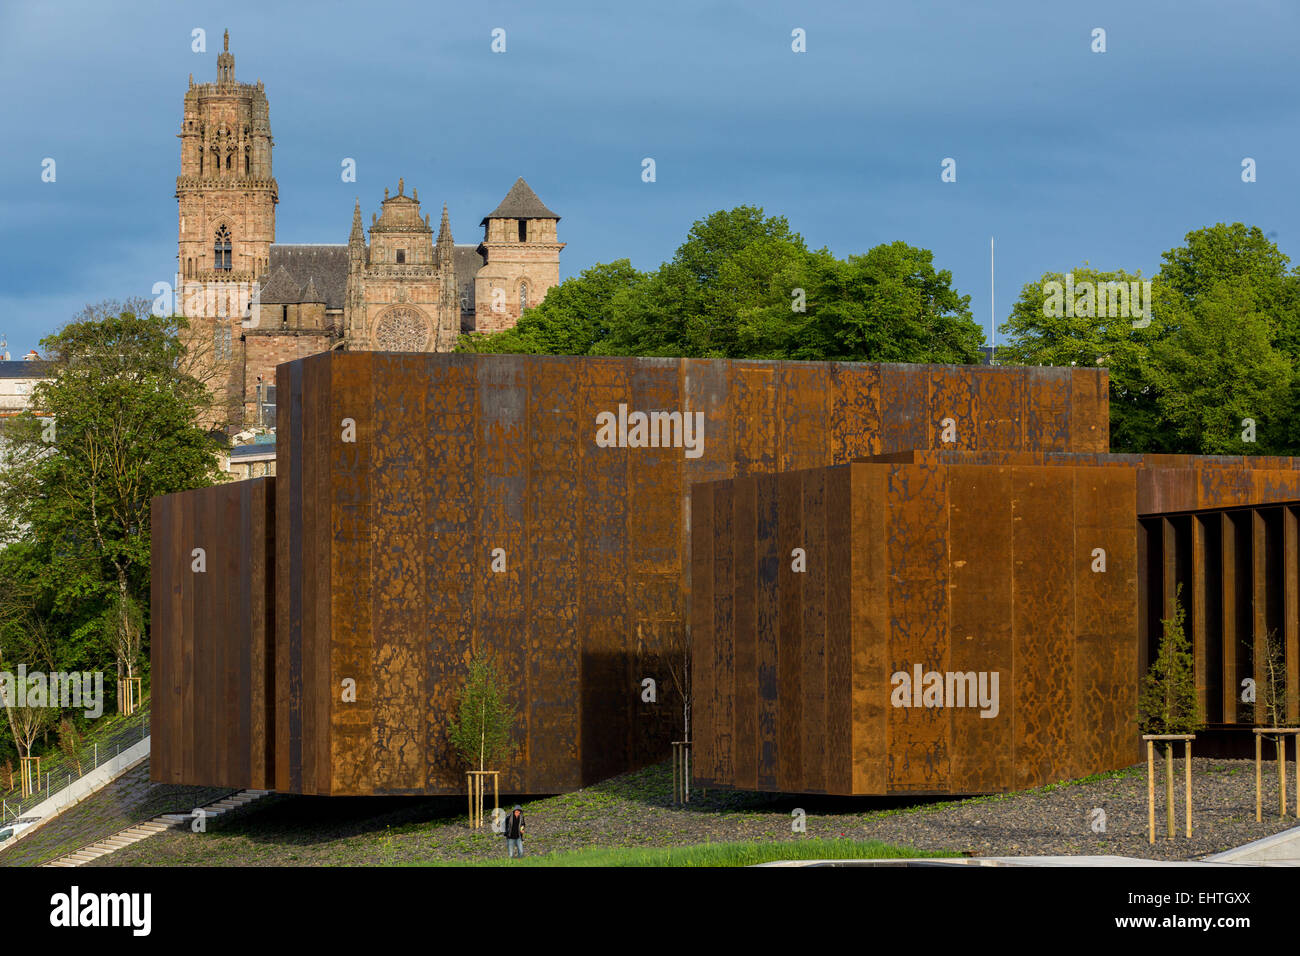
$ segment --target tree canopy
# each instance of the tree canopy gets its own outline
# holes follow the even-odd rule
[[[649,273],[638,272],[626,259],[595,266],[549,290],[543,302],[526,312],[515,328],[494,335],[462,337],[461,351],[822,360],[973,363],[979,361],[982,332],[970,316],[969,299],[953,289],[951,272],[934,269],[932,253],[897,241],[842,260],[823,249],[812,251],[782,216],[766,216],[760,207],[740,206],[714,213],[695,223],[671,260]]]
[[[147,661],[146,629],[150,578],[150,510],[152,497],[210,484],[218,477],[216,454],[225,442],[196,425],[198,411],[208,403],[207,388],[183,369],[182,319],[153,317],[144,302],[97,306],[40,344],[54,366],[54,376],[35,385],[31,399],[34,410],[7,422],[0,473],[0,649],[6,660],[29,661],[50,669],[102,669],[115,664],[121,676],[133,676]]]
[[[1006,341],[1003,359],[1022,364],[1104,366],[1110,373],[1111,449],[1118,452],[1218,454],[1290,454],[1300,445],[1300,426],[1293,425],[1300,410],[1300,274],[1289,269],[1289,259],[1256,227],[1219,224],[1187,233],[1184,244],[1164,252],[1162,270],[1152,278],[1150,315],[1076,313],[1068,317],[1049,307],[1048,283],[1065,281],[1063,273],[1050,273],[1024,287],[1002,331]],[[1140,274],[1096,271],[1085,265],[1070,272],[1074,287],[1142,281]]]

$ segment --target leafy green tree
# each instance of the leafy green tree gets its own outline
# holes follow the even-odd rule
[[[1162,435],[1168,431],[1159,410],[1149,368],[1152,344],[1166,332],[1158,308],[1143,300],[1141,317],[1131,295],[1136,282],[1142,299],[1142,272],[1096,270],[1087,264],[1069,271],[1073,288],[1090,288],[1094,299],[1086,309],[1064,309],[1062,301],[1050,301],[1049,290],[1064,289],[1066,273],[1045,273],[1038,282],[1026,284],[1000,331],[1005,344],[998,350],[1002,361],[1014,364],[1049,366],[1106,367],[1110,380],[1110,414],[1111,448],[1116,451],[1147,451],[1161,449],[1169,442]],[[1128,307],[1117,306],[1111,316],[1113,297],[1109,291],[1120,285],[1129,291]],[[1106,308],[1099,313],[1096,291],[1107,288]],[[1152,282],[1151,297],[1158,300],[1160,293],[1158,282]]]
[[[1199,291],[1194,299],[1179,301],[1166,317],[1174,329],[1153,347],[1147,376],[1155,389],[1157,407],[1172,439],[1170,448],[1201,454],[1285,453],[1293,373],[1291,362],[1273,346],[1269,318],[1256,310],[1257,298],[1243,294],[1224,280],[1208,290]]]
[[[456,351],[469,352],[577,355],[589,354],[609,336],[612,324],[625,308],[623,302],[646,277],[633,267],[627,258],[607,264],[598,264],[550,289],[540,304],[527,310],[513,328],[492,335],[476,334],[461,336]]]
[[[181,337],[185,320],[124,309],[100,309],[101,318],[77,320],[40,344],[55,365],[54,376],[33,388],[32,403],[42,414],[20,416],[7,428],[7,458],[0,476],[0,509],[8,518],[5,564],[28,583],[32,608],[55,615],[62,663],[73,657],[116,661],[119,677],[132,677],[144,658],[145,610],[148,606],[151,498],[213,483],[218,477],[216,454],[225,441],[207,433],[195,423],[209,399],[206,387],[186,371]]]
[[[1191,734],[1204,726],[1195,686],[1191,646],[1184,629],[1185,613],[1180,601],[1181,584],[1176,594],[1172,617],[1162,620],[1163,635],[1156,658],[1143,680],[1138,702],[1138,721],[1143,734]]]
[[[491,655],[485,652],[477,652],[471,657],[467,678],[462,688],[458,704],[458,717],[449,720],[449,740],[467,766],[481,770],[511,756],[515,749],[511,737],[515,716],[514,707],[507,702],[505,683]]]
[[[1287,270],[1291,260],[1256,226],[1220,223],[1187,233],[1182,245],[1165,252],[1160,273],[1161,296],[1157,298],[1157,312],[1171,337],[1154,356],[1154,382],[1169,437],[1157,451],[1229,451],[1236,454],[1289,454],[1300,445],[1300,277]],[[1223,404],[1223,411],[1198,413],[1189,406],[1194,397]],[[1244,417],[1257,421],[1258,434],[1256,442],[1240,442]],[[1224,349],[1231,350],[1231,360],[1216,353]],[[1240,330],[1231,329],[1233,323],[1243,323]],[[1210,429],[1202,437],[1197,428]]]
[[[744,205],[728,210],[720,210],[695,223],[674,257],[649,276],[636,295],[628,297],[626,310],[599,351],[603,354],[699,357],[745,357],[740,342],[740,325],[749,310],[783,304],[788,311],[795,279],[808,252],[802,237],[792,231],[785,217],[765,216],[762,208]]]
[[[971,364],[979,361],[983,334],[969,312],[970,299],[952,288],[950,271],[934,269],[932,252],[895,241],[841,261],[822,249],[806,257],[801,274],[785,282],[796,282],[806,295],[805,312],[794,311],[788,287],[778,305],[746,315],[742,339],[747,355],[777,359]]]
[[[696,222],[672,259],[650,274],[638,273],[627,260],[597,266],[551,290],[540,305],[528,311],[515,328],[495,335],[463,337],[460,350],[574,354],[969,363],[978,361],[982,333],[969,314],[969,300],[952,289],[950,272],[934,270],[931,253],[896,241],[841,262],[824,249],[812,253],[784,217],[766,216],[760,207],[738,206]]]
[[[1218,224],[1187,233],[1183,245],[1162,253],[1163,264],[1159,274],[1170,295],[1169,305],[1186,309],[1195,308],[1204,296],[1215,288],[1226,284],[1237,297],[1249,299],[1251,309],[1277,320],[1276,334],[1287,328],[1287,335],[1293,342],[1296,329],[1296,279],[1288,270],[1289,260],[1258,227],[1236,223]]]

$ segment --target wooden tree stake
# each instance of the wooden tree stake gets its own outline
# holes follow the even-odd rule
[[[1186,834],[1189,839],[1192,833],[1191,788],[1191,742],[1195,736],[1191,734],[1178,734],[1158,735],[1143,735],[1142,739],[1147,743],[1149,843],[1155,844],[1155,765],[1154,745],[1157,740],[1165,743],[1167,840],[1172,840],[1175,826],[1173,752],[1174,743],[1181,740],[1184,744],[1186,812]]]

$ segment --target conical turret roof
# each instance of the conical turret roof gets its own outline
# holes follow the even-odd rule
[[[485,225],[489,219],[501,218],[518,219],[561,219],[558,215],[545,206],[536,194],[523,178],[519,177],[496,209],[481,220],[480,225]]]

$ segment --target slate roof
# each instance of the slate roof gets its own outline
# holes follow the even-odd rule
[[[54,363],[46,360],[0,361],[0,378],[7,379],[19,379],[42,378],[54,376]]]
[[[237,460],[253,458],[262,458],[273,459],[276,454],[276,447],[273,443],[253,443],[232,448],[227,455],[232,460]]]
[[[277,304],[296,303],[300,300],[301,288],[284,266],[280,265],[261,280],[260,301],[265,304]],[[274,246],[271,253],[274,255]]]
[[[453,262],[456,278],[458,296],[468,283],[469,288],[468,309],[462,308],[462,312],[475,312],[474,291],[475,279],[478,271],[484,264],[484,258],[478,251],[478,245],[455,244],[453,252]]]
[[[259,279],[261,285],[260,302],[270,305],[325,302],[327,309],[344,309],[348,268],[348,247],[344,245],[290,245],[272,244],[270,251],[269,271]],[[474,312],[473,287],[477,273],[485,261],[476,244],[456,244],[453,248],[453,263],[456,276],[457,294],[468,284],[470,288],[468,312]],[[29,365],[33,363],[11,363]]]
[[[285,304],[323,301],[328,309],[344,309],[348,268],[348,246],[344,244],[313,245],[271,244],[268,274],[261,279],[262,287],[260,301],[269,304]],[[308,285],[314,287],[308,292]],[[304,298],[309,293],[312,297]]]
[[[489,219],[498,218],[529,219],[542,218],[560,220],[559,216],[544,205],[524,179],[520,177],[516,181],[498,207],[481,221],[479,225],[485,225]]]

